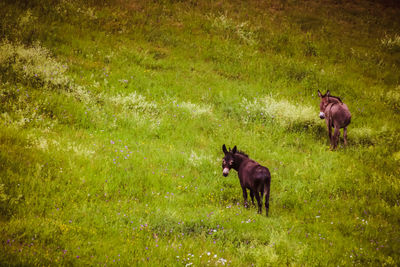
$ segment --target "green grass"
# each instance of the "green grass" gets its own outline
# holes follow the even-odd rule
[[[0,2],[0,213],[0,264],[5,265],[229,265],[233,266],[328,265],[397,266],[400,261],[400,240],[399,123],[400,77],[399,8],[391,1],[350,3],[331,1],[302,2],[298,1],[199,1],[59,1]],[[269,168],[272,175],[270,216],[257,215],[255,206],[245,210],[236,172],[224,178],[221,170],[222,144],[243,150],[252,158]],[[324,121],[318,119],[318,89],[341,97],[349,107],[353,117],[348,132],[350,146],[330,152]]]

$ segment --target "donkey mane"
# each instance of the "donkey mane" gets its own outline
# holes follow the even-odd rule
[[[329,95],[329,98],[333,98],[336,99],[341,103],[343,103],[341,99],[339,97],[335,96]],[[322,97],[326,97],[326,93],[325,95]]]
[[[238,151],[235,153],[241,154],[241,155],[246,157],[249,158],[249,156],[245,153],[242,151]]]
[[[245,153],[245,152],[237,150],[237,151],[234,153],[239,154],[248,158],[250,157]],[[229,152],[232,152],[232,150],[233,149],[229,148]]]

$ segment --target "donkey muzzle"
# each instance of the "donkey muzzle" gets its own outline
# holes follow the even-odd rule
[[[224,168],[223,171],[223,176],[226,176],[224,177],[228,176],[229,172],[229,168]]]
[[[320,112],[319,115],[320,119],[324,119],[325,117],[325,116],[324,112]]]

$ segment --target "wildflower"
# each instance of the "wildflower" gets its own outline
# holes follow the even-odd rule
[[[226,265],[224,264],[228,261],[226,259],[222,258],[220,258],[217,262],[217,263],[221,263],[222,265]]]

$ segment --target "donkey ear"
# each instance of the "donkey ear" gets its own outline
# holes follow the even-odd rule
[[[320,91],[318,89],[318,96],[321,97],[322,97],[322,95]]]
[[[225,154],[229,152],[227,150],[225,144],[223,144],[222,149]]]
[[[232,153],[235,154],[237,150],[236,144],[232,150]]]
[[[330,96],[330,92],[329,89],[326,93],[327,96]]]

